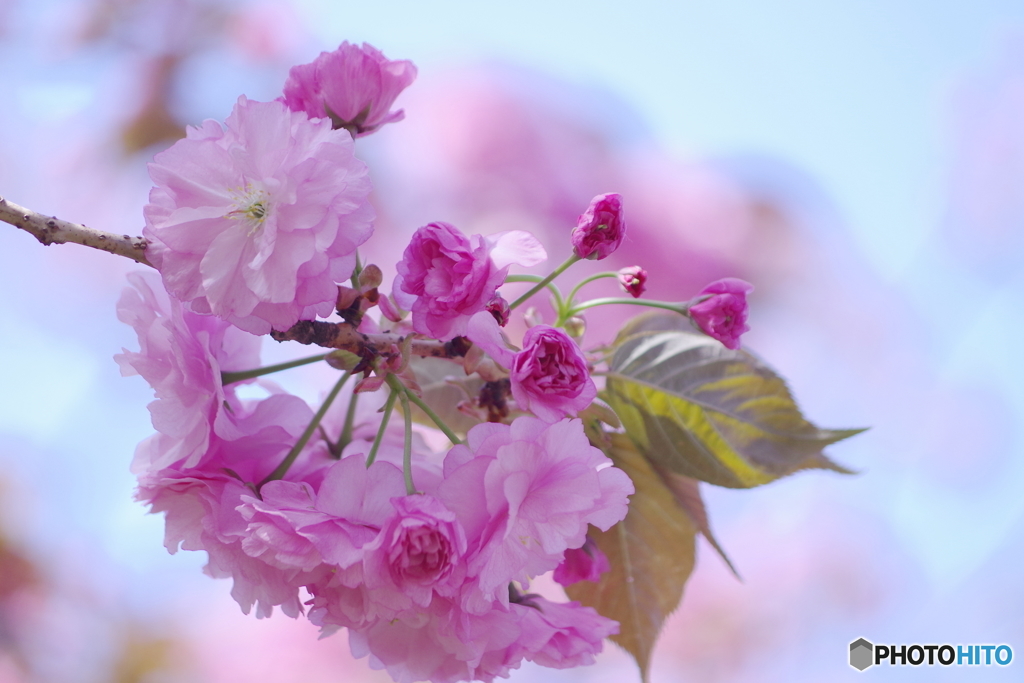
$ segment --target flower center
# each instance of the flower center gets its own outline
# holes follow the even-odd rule
[[[232,192],[235,199],[234,205],[236,208],[226,214],[227,218],[236,219],[245,221],[249,228],[247,235],[251,236],[258,232],[270,210],[269,196],[265,191],[248,186],[243,190]]]

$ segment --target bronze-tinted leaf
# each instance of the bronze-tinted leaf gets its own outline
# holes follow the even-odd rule
[[[830,430],[818,428],[803,417],[783,379],[746,350],[729,350],[710,337],[684,329],[690,325],[681,315],[645,315],[630,323],[620,334],[610,361],[605,394],[631,437],[646,457],[660,469],[722,486],[744,488],[764,484],[801,469],[822,468],[851,473],[825,457],[823,447],[863,431],[858,429]]]
[[[739,574],[712,532],[706,510],[700,490],[700,481],[664,470],[655,468],[675,497],[676,501],[680,506],[691,518],[699,530],[718,553],[735,576],[740,579]]]
[[[611,434],[600,444],[615,464],[629,475],[635,487],[626,518],[605,533],[591,527],[590,535],[608,558],[612,568],[597,583],[582,581],[567,587],[566,591],[570,598],[595,608],[600,614],[619,622],[621,631],[611,639],[633,655],[640,668],[642,679],[646,681],[651,654],[664,620],[679,606],[684,586],[693,568],[696,527],[688,515],[680,507],[660,477],[624,434]]]

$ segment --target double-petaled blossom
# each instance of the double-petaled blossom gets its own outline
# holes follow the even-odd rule
[[[136,473],[161,469],[181,460],[186,467],[194,467],[207,452],[214,432],[225,438],[235,438],[240,435],[238,420],[242,405],[235,396],[234,388],[222,386],[221,371],[248,370],[259,366],[260,340],[215,317],[198,315],[184,309],[177,300],[167,295],[155,274],[132,273],[127,276],[132,287],[124,289],[117,308],[119,319],[135,328],[141,349],[137,352],[125,350],[114,357],[125,376],[139,374],[153,387],[157,398],[149,406],[153,424],[158,433],[139,446],[131,469]]]
[[[532,266],[547,258],[544,249],[532,235],[523,231],[510,231],[487,237],[476,235],[468,237],[450,224],[437,222],[420,228],[414,233],[401,261],[397,265],[398,276],[394,285],[394,298],[399,305],[412,312],[414,328],[417,332],[445,340],[465,334],[469,320],[475,314],[485,310],[494,298],[498,287],[503,284],[510,265]]]
[[[255,603],[258,616],[269,616],[274,606],[280,606],[287,615],[296,616],[302,611],[298,591],[301,586],[312,581],[311,564],[298,561],[274,564],[250,554],[245,544],[250,535],[246,521],[237,510],[254,491],[254,485],[268,475],[294,444],[312,415],[307,405],[295,396],[278,394],[253,404],[243,404],[238,426],[242,436],[228,440],[212,434],[206,451],[195,467],[188,467],[183,460],[159,470],[152,469],[140,473],[137,499],[151,504],[151,512],[166,512],[165,545],[172,554],[179,549],[207,551],[210,559],[204,571],[215,578],[228,577],[234,580],[232,595],[247,614]],[[312,460],[316,455],[310,451],[297,463],[290,474],[297,477],[323,466]]]
[[[526,584],[530,577],[552,570],[562,561],[565,549],[583,546],[589,523],[605,531],[625,516],[628,496],[633,493],[632,483],[621,470],[609,466],[610,460],[587,440],[580,420],[565,420],[552,424],[525,415],[508,424],[492,423],[478,425],[469,431],[466,444],[454,447],[445,459],[445,478],[435,495],[458,515],[469,540],[468,576],[475,589],[463,593],[464,606],[474,612],[496,599],[508,598],[504,593],[510,580]]]
[[[630,266],[622,269],[618,271],[618,281],[623,290],[635,298],[639,298],[646,290],[646,284],[648,277],[647,271],[639,266]]]
[[[310,120],[304,113],[290,111],[282,102],[251,102],[242,96],[223,127],[210,119],[198,128],[189,127],[186,138],[156,156],[148,168],[155,185],[144,210],[147,257],[161,273],[166,289],[196,312],[216,315],[255,335],[286,329],[298,321],[331,315],[338,295],[335,283],[349,277],[355,264],[355,248],[371,236],[374,213],[367,199],[371,189],[366,166],[353,156],[353,142],[348,132],[332,130],[328,120]]]
[[[590,376],[587,360],[580,348],[564,330],[539,323],[528,329],[523,340],[523,349],[518,352],[506,342],[497,323],[489,313],[474,315],[468,325],[466,336],[496,361],[509,369],[512,395],[520,409],[531,412],[540,419],[552,423],[586,408],[597,395],[596,387]]]
[[[596,655],[601,652],[603,639],[619,632],[618,623],[600,615],[592,608],[581,606],[578,602],[555,603],[538,596],[531,600],[533,607],[514,606],[522,615],[521,634],[514,646],[524,658],[546,667],[560,669],[592,664]]]
[[[323,52],[311,63],[292,67],[284,88],[283,100],[291,110],[306,112],[310,118],[330,118],[334,128],[345,128],[355,136],[368,135],[385,124],[401,120],[405,116],[403,110],[389,111],[399,94],[415,80],[418,71],[411,61],[403,60],[387,60],[379,50],[365,43],[360,47],[345,41],[334,52]]]
[[[558,421],[568,414],[574,414],[588,406],[596,396],[596,387],[589,373],[587,361],[578,345],[563,330],[545,325],[537,325],[527,330],[523,340],[523,349],[514,356],[510,365],[512,394],[521,409],[530,411],[543,420],[550,422]]]
[[[737,278],[725,278],[707,285],[696,298],[700,302],[689,306],[688,315],[705,333],[721,342],[729,349],[738,349],[740,345],[740,336],[750,329],[746,324],[748,309],[746,297],[753,289],[752,284]]]
[[[594,259],[598,260],[606,258],[618,248],[625,234],[626,226],[623,214],[622,199],[618,193],[608,193],[594,197],[587,209],[579,218],[571,236],[571,241],[575,255],[580,258]]]

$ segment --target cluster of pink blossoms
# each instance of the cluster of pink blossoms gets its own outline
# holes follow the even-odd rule
[[[157,433],[139,445],[132,468],[139,478],[138,498],[166,516],[166,547],[208,552],[207,574],[233,579],[232,594],[245,612],[305,614],[327,634],[345,627],[353,652],[402,681],[492,680],[527,660],[558,669],[589,663],[618,624],[575,602],[558,603],[524,592],[533,578],[552,570],[560,583],[597,580],[610,564],[586,534],[590,525],[605,531],[624,518],[633,484],[587,437],[577,416],[598,394],[587,355],[563,328],[575,302],[565,301],[556,324],[532,326],[516,348],[501,330],[522,298],[511,304],[499,293],[512,265],[534,266],[547,258],[535,237],[523,231],[467,236],[450,224],[434,222],[417,230],[396,269],[391,297],[377,290],[381,274],[354,273],[357,247],[371,237],[373,214],[366,166],[354,156],[353,139],[401,118],[391,104],[416,75],[412,63],[387,61],[376,49],[346,44],[291,72],[281,100],[263,103],[240,98],[224,125],[209,120],[156,158],[149,168],[155,184],[145,211],[148,256],[161,278],[134,275],[118,306],[119,318],[136,329],[141,350],[118,355],[123,374],[141,374],[156,390],[150,409]],[[409,346],[365,355],[347,373],[316,415],[305,402],[258,377],[260,335],[338,313],[367,340],[380,325],[363,313],[374,305],[411,338],[474,345],[492,361],[486,379],[496,388],[507,386],[509,403],[470,431],[445,454],[436,457],[415,441],[412,430],[386,422],[399,394],[407,410],[417,388],[408,366]],[[745,327],[747,283],[717,282],[677,310],[732,348]],[[608,257],[626,235],[621,196],[598,195],[570,235],[575,259]],[[330,409],[341,383],[363,371],[357,392],[390,387],[384,416],[357,422],[353,410]],[[637,266],[612,274],[634,298],[642,295],[648,273]],[[234,392],[238,383],[261,381],[269,396],[245,401]],[[355,290],[338,286],[352,276]]]

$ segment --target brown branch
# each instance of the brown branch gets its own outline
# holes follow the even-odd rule
[[[307,345],[311,344],[333,349],[342,349],[363,357],[367,351],[380,355],[390,355],[392,346],[400,346],[406,337],[393,333],[383,333],[368,335],[359,332],[348,322],[335,323],[323,321],[300,321],[286,331],[272,331],[270,336],[277,341],[295,341]],[[470,342],[461,336],[448,342],[414,338],[411,343],[411,354],[423,357],[455,358],[464,356],[471,346]]]
[[[46,246],[51,244],[74,243],[126,257],[143,265],[152,266],[145,257],[147,242],[143,237],[132,237],[128,235],[116,235],[52,217],[48,217],[15,204],[0,197],[0,220],[26,231],[36,237],[39,242]]]

